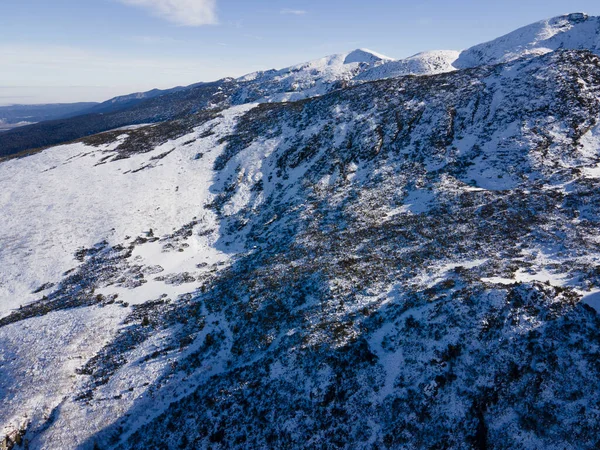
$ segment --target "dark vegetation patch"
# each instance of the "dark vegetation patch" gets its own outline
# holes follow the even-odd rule
[[[197,113],[184,118],[160,123],[128,130],[116,130],[92,136],[81,140],[87,145],[98,146],[108,144],[116,141],[119,136],[126,135],[123,141],[115,148],[116,155],[111,161],[129,158],[131,155],[150,152],[160,145],[190,133],[194,128],[218,117],[220,112],[216,110],[209,110]],[[151,158],[154,160],[159,160],[167,156],[172,150],[171,150]]]

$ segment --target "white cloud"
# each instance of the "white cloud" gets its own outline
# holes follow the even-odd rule
[[[303,15],[307,14],[307,11],[303,10],[291,9],[287,9],[287,8],[281,10],[281,14],[290,15]]]
[[[182,26],[197,26],[208,25],[217,23],[216,4],[216,0],[118,0],[122,3],[141,7],[148,9],[155,15]]]

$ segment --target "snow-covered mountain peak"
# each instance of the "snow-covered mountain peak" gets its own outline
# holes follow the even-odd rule
[[[600,54],[600,17],[589,16],[584,13],[573,13],[537,22],[518,29],[506,35],[486,43],[480,44],[463,51],[454,65],[458,68],[465,68],[507,62],[531,55],[536,56],[560,49],[568,49],[579,50],[586,49]]]
[[[376,67],[381,66],[393,61],[393,59],[367,49],[358,49],[348,53],[336,54],[327,56],[281,69],[257,72],[240,77],[236,81],[249,84],[238,97],[243,103],[249,98],[255,98],[260,102],[273,102],[292,101],[325,94],[345,83],[350,82],[362,73]],[[264,93],[264,97],[256,93]]]
[[[360,48],[362,49],[357,49],[349,53],[344,60],[344,64],[359,63],[364,63],[375,64],[379,62],[392,61],[394,59],[381,54],[370,50],[365,48]]]
[[[429,75],[454,71],[456,69],[453,65],[460,53],[452,50],[438,50],[422,52],[405,59],[394,61],[390,61],[385,64],[374,67],[360,74],[356,78],[357,80],[370,81],[390,78],[409,75]]]

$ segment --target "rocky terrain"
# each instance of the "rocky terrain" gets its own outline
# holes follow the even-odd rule
[[[544,21],[464,52],[434,52],[416,58],[424,73],[403,74],[399,63],[365,51],[207,86],[221,101],[189,99],[190,110],[156,123],[120,128],[24,156],[7,156],[0,164],[0,400],[0,421],[10,447],[83,449],[308,448],[594,449],[600,447],[600,235],[600,91],[599,18],[574,14]],[[157,96],[137,105],[152,105],[162,115]]]

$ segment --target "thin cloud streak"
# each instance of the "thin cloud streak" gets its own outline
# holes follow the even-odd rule
[[[147,9],[154,15],[178,25],[194,27],[206,25],[213,25],[218,23],[216,8],[216,0],[117,0],[122,3]]]
[[[303,15],[307,14],[307,10],[287,9],[288,8],[280,10],[282,11],[279,12],[284,15]]]

